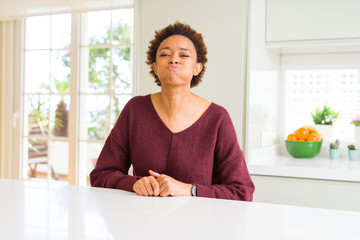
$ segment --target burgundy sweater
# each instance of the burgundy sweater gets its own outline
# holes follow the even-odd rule
[[[254,189],[254,185],[250,177],[243,154],[239,146],[234,128],[228,112],[221,106],[212,103],[202,116],[192,125],[183,131],[176,133],[171,132],[159,117],[152,103],[150,95],[145,96],[138,96],[131,99],[124,108],[106,141],[97,161],[96,167],[90,174],[91,186],[98,187],[116,188],[131,191],[136,180],[144,176],[149,176],[149,169],[159,173],[168,175],[182,182],[197,185],[197,196],[205,197],[252,201]],[[128,175],[128,169],[132,163],[134,176]]]

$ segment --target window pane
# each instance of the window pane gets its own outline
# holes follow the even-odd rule
[[[50,91],[45,86],[49,86],[50,80],[50,50],[44,50],[42,51],[25,51],[25,71],[24,75],[25,83],[25,93],[47,93]]]
[[[25,49],[29,50],[32,49],[46,49],[50,48],[50,16],[42,16],[38,17],[32,17],[26,18],[25,23]]]
[[[26,138],[24,142],[28,147],[27,158],[25,162],[27,163],[28,169],[27,173],[27,177],[34,178],[47,178],[47,173],[48,151],[48,143],[47,138],[42,137],[41,133],[37,135],[33,134],[27,139]],[[46,166],[43,165],[45,164]]]
[[[27,132],[28,138],[25,138],[24,144],[27,146],[27,151],[24,155],[24,163],[28,163],[27,164],[28,169],[26,177],[37,178],[42,178],[47,179],[47,166],[43,166],[44,164],[46,165],[48,161],[48,135],[49,117],[48,113],[49,109],[49,95],[27,95],[25,99],[25,114],[27,121],[27,126],[25,126],[25,132]]]
[[[24,99],[26,99],[25,104],[25,116],[28,120],[28,126],[25,126],[28,131],[30,137],[33,134],[37,135],[41,134],[44,138],[48,133],[49,117],[48,111],[49,113],[49,96],[47,95],[29,95]]]
[[[133,9],[122,9],[118,10],[114,10],[112,16],[113,41],[112,44],[115,45],[123,43],[132,43],[133,41]]]
[[[82,66],[81,76],[82,79],[81,84],[81,92],[94,93],[102,93],[109,92],[109,78],[110,56],[110,50],[107,48],[103,48],[89,49],[85,48],[81,50],[82,65],[84,66],[88,66],[88,75],[83,79],[85,72]]]
[[[90,12],[82,15],[82,32],[81,41],[82,45],[93,45],[106,44],[110,44],[110,35],[111,15],[111,11],[99,11],[95,12]]]
[[[126,104],[132,97],[131,95],[122,95],[118,96],[113,96],[112,101],[111,119],[111,124],[112,124],[111,128],[114,125],[120,113]]]
[[[131,94],[133,89],[132,82],[132,75],[131,56],[130,47],[124,47],[120,48],[114,48],[113,51],[113,63],[112,76],[114,84],[113,86],[113,90],[116,94],[120,94],[122,93],[127,94]]]
[[[90,181],[89,176],[90,172],[94,169],[95,165],[96,165],[97,159],[102,149],[103,145],[102,143],[96,143],[80,142],[80,152],[79,157],[80,161],[79,168],[79,174],[80,184],[83,185],[90,185]]]
[[[70,81],[69,79],[70,75],[70,54],[69,50],[61,50],[59,51],[52,51],[51,58],[51,76],[52,74],[51,83],[51,90],[54,94],[55,93],[63,95],[64,94],[69,93]]]
[[[71,35],[71,15],[69,14],[62,14],[60,15],[53,15],[51,18],[51,48],[68,48],[70,47]]]
[[[69,172],[69,143],[65,141],[50,141],[49,144],[49,165],[51,173],[53,179],[67,181],[67,177]]]
[[[87,96],[82,96],[81,98],[80,105],[83,107],[80,110],[80,138],[83,140],[89,139],[90,140],[103,140],[107,137],[109,129],[108,122],[109,124],[109,96],[95,95],[89,95]]]
[[[70,98],[70,96],[68,95],[61,96],[59,95],[55,95],[51,96],[51,104],[50,108],[51,116],[50,122],[51,136],[60,137],[67,137],[68,135],[68,126]]]
[[[50,141],[46,138],[40,137],[32,137],[28,139],[28,161],[27,161],[29,170],[28,171],[28,176],[31,178],[38,178],[45,179],[60,180],[67,181],[68,169],[68,152],[69,146],[68,142],[58,141]]]

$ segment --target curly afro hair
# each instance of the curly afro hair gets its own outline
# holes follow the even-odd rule
[[[194,87],[198,85],[202,81],[202,77],[204,74],[206,69],[205,65],[208,60],[206,54],[207,56],[207,48],[204,42],[202,35],[198,33],[188,25],[184,24],[180,22],[175,22],[175,23],[155,32],[155,38],[151,41],[150,41],[147,53],[147,59],[146,63],[151,67],[150,73],[155,79],[155,83],[159,86],[161,86],[161,83],[158,77],[155,73],[152,68],[152,64],[156,61],[156,56],[158,48],[162,42],[162,41],[171,36],[176,35],[181,35],[191,40],[195,47],[197,54],[197,62],[202,64],[202,70],[197,76],[193,76],[190,87]]]

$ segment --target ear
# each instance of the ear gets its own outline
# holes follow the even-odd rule
[[[202,63],[196,63],[194,67],[194,76],[197,76],[201,72],[203,67]]]
[[[157,66],[156,62],[153,62],[152,64],[152,68],[156,75],[157,75]]]

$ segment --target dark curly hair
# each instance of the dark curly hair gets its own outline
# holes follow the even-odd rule
[[[208,60],[206,54],[207,56],[207,48],[205,44],[203,39],[202,34],[198,33],[192,28],[188,25],[184,24],[180,22],[175,22],[175,23],[155,32],[155,38],[151,41],[150,41],[147,53],[147,59],[146,63],[151,67],[150,73],[155,79],[155,83],[159,86],[161,86],[161,83],[158,77],[155,73],[152,68],[152,64],[156,61],[156,56],[158,48],[162,42],[162,41],[171,36],[176,35],[181,35],[191,40],[195,47],[197,54],[197,63],[202,63],[202,70],[197,76],[193,76],[190,87],[194,87],[198,85],[202,81],[202,77],[204,74],[206,69],[205,65]]]

